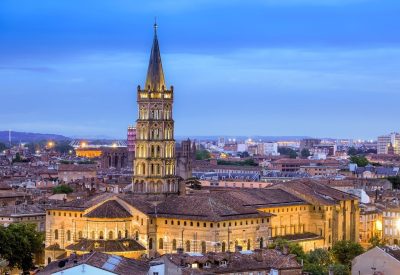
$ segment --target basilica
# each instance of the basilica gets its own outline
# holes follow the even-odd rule
[[[138,116],[136,122],[137,135],[136,146],[136,154],[133,165],[134,171],[131,191],[124,194],[102,193],[92,196],[88,199],[71,201],[48,207],[46,211],[46,247],[45,251],[47,263],[74,253],[80,254],[97,251],[134,258],[151,257],[179,251],[204,253],[212,251],[219,252],[232,251],[236,249],[249,250],[266,247],[277,238],[282,237],[300,244],[306,251],[318,248],[329,248],[338,240],[358,241],[358,230],[359,210],[357,198],[309,179],[277,184],[267,188],[254,189],[236,188],[213,188],[197,190],[188,190],[178,174],[187,173],[191,165],[183,164],[177,168],[177,154],[175,145],[173,111],[174,88],[166,86],[157,34],[156,24],[145,86],[137,88]],[[190,143],[183,145],[190,148]]]

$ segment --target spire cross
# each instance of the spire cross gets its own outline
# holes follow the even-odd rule
[[[154,25],[154,31],[156,35],[157,31],[158,26],[156,20],[156,16],[155,19],[154,23],[153,27]]]

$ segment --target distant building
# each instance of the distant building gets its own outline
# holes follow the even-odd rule
[[[399,245],[400,237],[400,207],[398,206],[388,206],[383,212],[383,239],[387,241],[388,244],[392,244]]]
[[[264,142],[266,143],[262,143],[258,144],[259,148],[259,152],[261,155],[270,156],[275,156],[280,155],[278,152],[278,143],[274,142]]]
[[[58,167],[58,178],[63,181],[65,182],[69,182],[86,178],[95,178],[96,176],[96,167],[95,165],[87,164],[82,164],[78,165],[72,164],[60,164]]]
[[[321,140],[319,139],[312,138],[308,138],[300,141],[300,151],[304,149],[308,149],[309,150],[318,145],[321,144]]]
[[[132,167],[133,165],[134,158],[135,154],[136,136],[136,128],[133,126],[128,126],[127,133],[127,139],[128,155],[128,159],[129,167]]]
[[[237,144],[237,152],[243,152],[247,151],[247,144],[241,143],[239,144]]]
[[[400,154],[400,134],[398,133],[391,133],[387,135],[383,135],[378,137],[377,146],[377,153],[380,154],[387,154],[392,153],[398,155]]]

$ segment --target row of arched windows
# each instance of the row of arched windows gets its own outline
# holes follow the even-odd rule
[[[120,239],[124,238],[128,238],[128,230],[125,230],[123,235],[122,231],[118,231],[117,238]],[[109,232],[108,230],[108,238],[109,240],[113,240],[115,238],[114,235],[114,231],[110,230]],[[59,235],[59,230],[57,229],[55,230],[54,231],[54,238],[55,240],[59,240],[60,236]],[[71,241],[71,232],[72,231],[68,230],[66,232],[66,241]],[[99,231],[98,235],[98,239],[100,239],[100,240],[104,239],[104,235],[103,231]],[[95,231],[91,231],[90,237],[92,238],[90,239],[96,239],[96,233]],[[135,233],[135,239],[138,240],[139,238],[139,233],[137,230]],[[79,231],[78,233],[78,237],[80,240],[83,236],[82,235],[82,231]]]
[[[164,113],[161,109],[152,109],[149,113],[148,109],[144,108],[140,108],[139,111],[139,119],[145,120],[150,119],[163,119],[168,120],[172,118],[172,116],[171,109],[168,107],[164,109]]]
[[[195,252],[191,250],[193,248],[190,240],[185,241],[184,249],[185,247],[185,252]],[[206,253],[207,251],[207,246],[206,241],[201,241],[200,243],[200,247],[201,253]],[[163,238],[159,238],[158,243],[158,250],[162,250],[167,248],[164,248],[165,243]],[[221,252],[226,252],[227,250],[227,244],[224,240],[220,245],[221,249]],[[173,238],[172,243],[172,250],[175,251],[177,250],[177,240]],[[251,250],[251,239],[249,239],[245,242],[246,248],[247,250]],[[149,240],[149,250],[153,250],[153,240],[151,237]],[[263,248],[263,238],[260,238],[260,242],[259,244],[260,248]],[[237,239],[235,242],[235,246],[239,246],[239,242]]]

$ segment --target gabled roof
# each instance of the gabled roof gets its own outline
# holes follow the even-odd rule
[[[96,218],[125,218],[132,217],[132,215],[119,203],[115,200],[109,200],[104,203],[103,203],[88,213],[84,215],[85,217]]]

